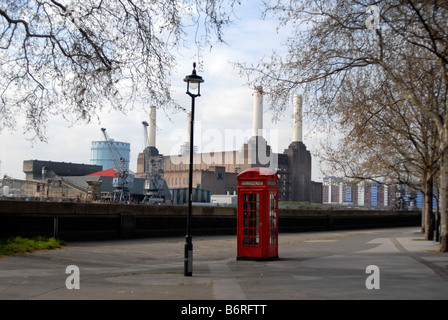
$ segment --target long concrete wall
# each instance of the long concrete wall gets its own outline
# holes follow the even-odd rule
[[[67,241],[122,239],[150,237],[185,236],[186,232],[187,206],[127,205],[84,203],[37,202],[17,201],[0,201],[0,238],[6,238],[19,235],[28,237],[37,236],[55,236]],[[421,222],[421,213],[405,211],[374,211],[370,210],[356,211],[352,210],[340,211],[279,209],[279,232],[298,232],[346,229],[379,228],[409,226],[419,226]],[[232,208],[212,206],[194,206],[191,224],[193,236],[208,235],[236,234],[236,209]]]

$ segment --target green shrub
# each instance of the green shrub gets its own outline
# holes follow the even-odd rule
[[[64,241],[53,238],[41,237],[42,236],[31,238],[24,238],[20,236],[4,239],[0,239],[0,256],[11,255],[23,253],[28,252],[32,252],[38,250],[45,250],[59,248],[66,244]]]

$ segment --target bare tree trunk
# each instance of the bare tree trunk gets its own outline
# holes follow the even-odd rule
[[[424,184],[425,184],[424,189],[424,212],[422,212],[425,220],[424,222],[425,226],[425,240],[434,240],[434,217],[432,204],[433,192],[433,181],[432,177],[430,178],[425,177]]]
[[[421,221],[421,233],[425,234],[426,220],[426,194],[425,185],[424,183],[422,184],[423,190],[423,203]],[[426,172],[424,172],[423,175],[423,180],[421,181],[426,181]]]
[[[433,239],[437,242],[440,242],[440,193],[439,184],[434,188],[436,192],[435,198],[436,200],[435,217],[436,221],[435,232],[435,239]]]
[[[448,224],[447,205],[448,177],[448,152],[446,146],[448,139],[447,125],[445,123],[444,129],[441,135],[442,137],[441,142],[441,152],[440,175],[440,221],[441,225],[440,242],[440,252],[448,252]]]

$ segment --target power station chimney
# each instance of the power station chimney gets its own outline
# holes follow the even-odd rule
[[[180,153],[184,155],[187,154],[189,154],[190,142],[190,137],[191,131],[190,133],[191,127],[191,112],[187,112],[187,117],[186,136],[186,141],[181,145],[181,149]],[[193,147],[194,152],[195,150],[195,148],[197,147]]]
[[[253,137],[262,136],[263,122],[263,88],[260,86],[256,86],[254,89],[254,98],[253,119]]]
[[[186,134],[187,139],[186,143],[189,144],[190,142],[191,136],[190,138],[191,130],[191,112],[187,112],[187,130],[186,128],[187,132],[186,131],[187,135]]]
[[[150,109],[149,118],[149,122],[148,126],[149,126],[148,136],[147,143],[147,147],[156,147],[156,108],[155,106],[151,106]]]
[[[300,95],[295,94],[293,99],[294,103],[293,125],[293,133],[292,142],[303,142],[303,135],[302,130],[303,132],[302,123],[302,96]]]

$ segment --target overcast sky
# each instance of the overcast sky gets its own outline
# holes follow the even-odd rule
[[[227,45],[214,45],[212,50],[203,53],[203,67],[198,73],[206,80],[201,87],[201,97],[196,100],[195,145],[199,146],[199,151],[218,151],[240,149],[241,145],[235,146],[237,139],[231,138],[232,133],[252,132],[253,90],[246,85],[246,79],[240,77],[238,70],[233,69],[230,62],[257,62],[264,56],[269,56],[273,49],[278,50],[288,34],[276,32],[277,22],[272,20],[261,20],[261,13],[255,4],[260,4],[258,0],[243,1],[242,7],[237,7],[235,11],[240,20],[235,21],[234,25],[227,29],[224,35]],[[148,121],[149,104],[144,111],[130,111],[124,114],[114,111],[100,113],[100,123],[95,120],[89,124],[80,124],[72,126],[60,117],[50,118],[47,128],[48,142],[29,142],[19,123],[17,132],[3,131],[0,135],[0,176],[6,174],[18,179],[24,179],[23,161],[31,159],[90,164],[91,142],[104,139],[100,128],[105,127],[110,138],[131,144],[130,169],[135,172],[138,154],[144,149],[142,121]],[[186,131],[186,114],[180,111],[164,110],[160,107],[157,111],[157,128],[156,143],[160,153],[167,155],[176,154]],[[276,152],[282,152],[291,144],[292,132],[293,97],[279,122],[272,122],[272,112],[268,111],[269,105],[264,100],[264,127],[266,131],[266,138]],[[181,53],[178,59],[178,68],[173,74],[173,95],[180,105],[190,111],[191,99],[185,94],[186,88],[183,78],[191,73],[196,49],[192,48]],[[313,154],[320,145],[319,136],[310,131],[310,124],[304,118],[304,143]],[[312,180],[323,181],[317,158],[313,156],[313,165]]]

